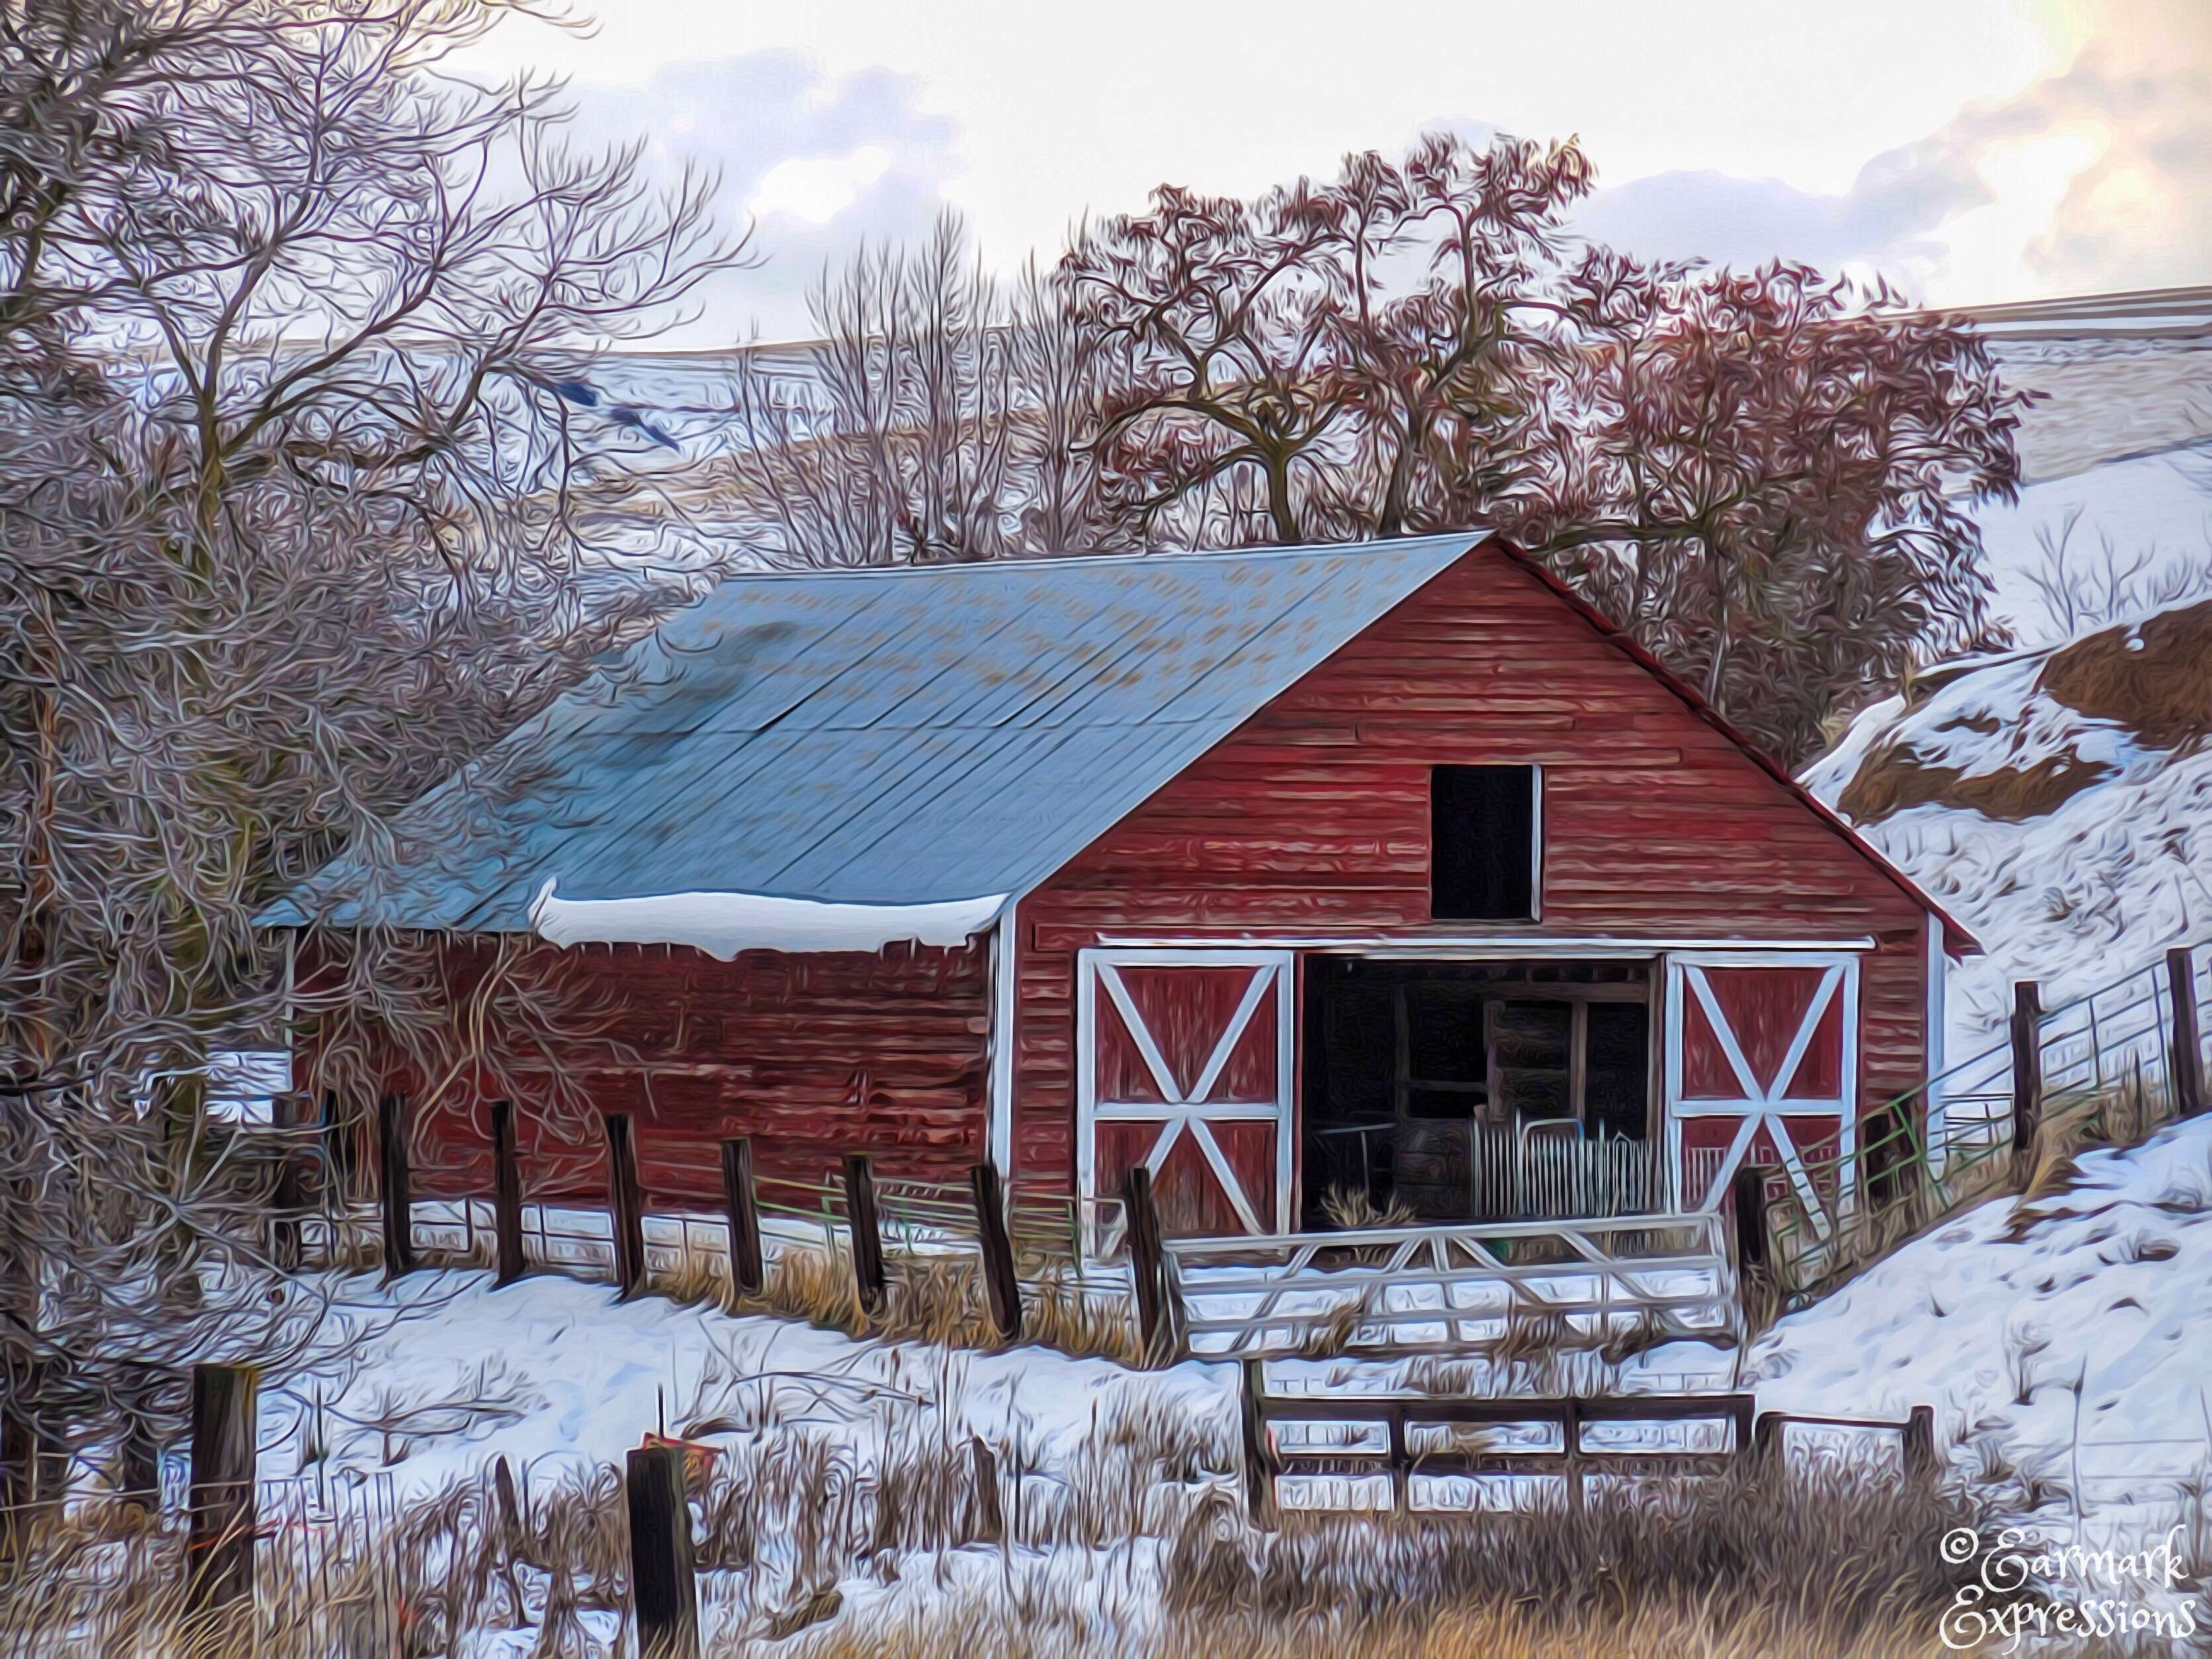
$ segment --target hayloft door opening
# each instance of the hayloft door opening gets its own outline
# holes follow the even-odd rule
[[[1288,951],[1087,949],[1079,955],[1077,984],[1078,1173],[1085,1200],[1118,1200],[1129,1169],[1140,1162],[1149,1170],[1163,1232],[1170,1238],[1271,1234],[1287,1231],[1293,1171],[1291,1033],[1295,959]],[[1093,1247],[1105,1248],[1114,1227],[1094,1226]],[[1086,1206],[1094,1218],[1115,1208]]]

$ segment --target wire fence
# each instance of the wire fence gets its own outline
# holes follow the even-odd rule
[[[1026,1278],[1053,1277],[1105,1290],[1126,1287],[1120,1258],[1120,1199],[1077,1200],[1039,1184],[1017,1186],[1005,1199],[1006,1225],[1017,1266]],[[967,1184],[896,1177],[876,1180],[878,1234],[887,1259],[908,1265],[979,1253],[982,1242],[975,1194]],[[530,1268],[610,1282],[618,1272],[617,1221],[611,1202],[526,1198],[520,1212],[525,1259]],[[771,1260],[793,1249],[849,1257],[852,1246],[848,1195],[842,1181],[778,1178],[760,1182],[756,1200],[764,1249]],[[647,1278],[662,1286],[694,1288],[709,1282],[734,1285],[728,1215],[706,1209],[652,1207],[640,1216]],[[415,1259],[427,1266],[486,1268],[496,1266],[497,1204],[492,1198],[416,1199],[410,1203],[410,1241]],[[383,1212],[378,1202],[339,1202],[300,1218],[301,1265],[323,1268],[371,1268],[382,1259]]]
[[[322,1473],[252,1481],[251,1504],[236,1502],[246,1488],[205,1486],[191,1494],[184,1459],[167,1459],[159,1486],[140,1489],[76,1488],[55,1499],[0,1509],[0,1592],[14,1659],[74,1659],[87,1652],[136,1652],[136,1641],[158,1628],[173,1628],[191,1604],[191,1581],[226,1545],[251,1537],[251,1598],[239,1605],[251,1621],[247,1650],[276,1658],[405,1652],[407,1609],[398,1559],[404,1514],[390,1473]],[[194,1532],[194,1504],[236,1517]]]
[[[2077,1143],[2130,1144],[2181,1114],[2185,1076],[2200,1082],[2212,1066],[2212,974],[2195,947],[2178,954],[2179,974],[2163,959],[2032,1017],[2032,1049],[2020,1031],[1939,1073],[1858,1121],[1850,1146],[1839,1133],[1800,1150],[1800,1158],[1817,1206],[1806,1204],[1791,1176],[1770,1171],[1765,1180],[1771,1264],[1785,1293],[1802,1297],[1871,1261],[1934,1221],[2032,1174],[2024,1165],[2037,1149],[2019,1144],[2022,1121]],[[2033,1088],[2022,1088],[2021,1059],[2033,1060]],[[2184,1056],[2176,1042],[2193,1030],[2197,1052]]]

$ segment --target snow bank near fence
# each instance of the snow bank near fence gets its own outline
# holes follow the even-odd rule
[[[1987,952],[1953,969],[1949,984],[1950,1054],[1955,1061],[2000,1040],[2013,981],[2041,981],[2045,1007],[2078,997],[2153,963],[2166,947],[2212,939],[2212,602],[2200,598],[2136,623],[2092,630],[2068,645],[1932,668],[1908,697],[1893,696],[1863,711],[1832,751],[1805,771],[1804,781],[1979,937]]]
[[[864,1340],[769,1316],[738,1316],[647,1297],[624,1303],[612,1288],[547,1275],[496,1290],[488,1273],[414,1274],[385,1287],[366,1276],[313,1275],[301,1288],[331,1301],[315,1362],[269,1379],[263,1389],[261,1467],[270,1479],[314,1472],[313,1449],[322,1449],[324,1473],[391,1474],[402,1504],[478,1475],[495,1455],[552,1480],[617,1462],[650,1431],[684,1434],[708,1419],[804,1426],[866,1451],[905,1415],[940,1413],[946,1426],[1013,1449],[1040,1469],[1064,1462],[1101,1419],[1110,1420],[1133,1394],[1182,1413],[1235,1414],[1236,1369],[1194,1364],[1146,1374],[1032,1346],[990,1354]]]
[[[1953,1464],[2010,1512],[2069,1525],[2078,1511],[2087,1534],[2150,1540],[2195,1519],[2212,1466],[2212,1117],[2172,1125],[2136,1150],[2085,1154],[2072,1189],[2030,1204],[2000,1197],[1950,1219],[1810,1309],[1785,1319],[1752,1348],[1745,1366],[1764,1410],[1899,1417],[1917,1403],[1936,1407],[1938,1442],[1949,1447]]]

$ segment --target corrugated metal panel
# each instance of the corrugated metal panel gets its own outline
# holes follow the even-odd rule
[[[733,577],[621,659],[614,684],[573,693],[514,738],[544,770],[525,801],[471,815],[458,784],[436,791],[403,820],[408,844],[432,850],[374,878],[350,857],[319,875],[302,902],[343,923],[372,917],[399,926],[519,932],[538,884],[556,876],[565,896],[592,899],[695,890],[755,892],[856,902],[921,902],[1020,890],[1048,874],[1305,672],[1479,542],[1480,533],[1316,549]],[[300,918],[289,905],[266,918],[277,926]]]

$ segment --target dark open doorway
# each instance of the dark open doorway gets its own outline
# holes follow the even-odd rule
[[[1652,1207],[1658,1142],[1651,1137],[1651,965],[1643,961],[1454,961],[1317,956],[1306,963],[1301,1124],[1304,1226],[1322,1229],[1382,1218],[1457,1223],[1532,1215],[1627,1213]]]

